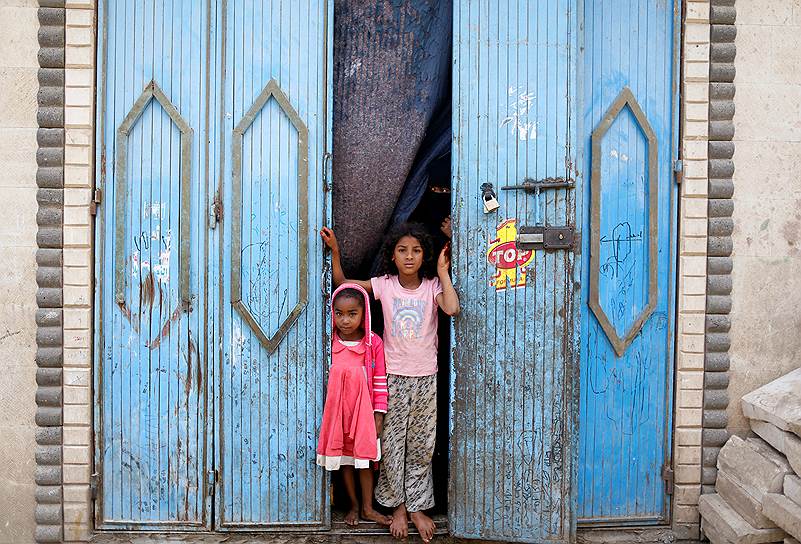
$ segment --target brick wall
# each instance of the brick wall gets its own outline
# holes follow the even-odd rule
[[[731,218],[733,183],[732,178],[734,145],[732,141],[735,86],[733,82],[735,69],[733,62],[736,56],[735,33],[736,8],[734,0],[710,0],[710,49],[709,156],[707,270],[707,280],[705,357],[702,470],[702,493],[712,492],[717,478],[717,459],[720,449],[728,437],[726,430],[726,409],[728,405],[730,326],[732,258],[731,254],[733,222]]]

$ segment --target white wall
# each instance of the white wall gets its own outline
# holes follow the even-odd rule
[[[739,400],[742,395],[801,365],[801,0],[737,0],[737,29],[735,142],[734,251],[731,368],[729,429],[737,433],[747,432],[748,426],[741,412]]]
[[[0,0],[0,219],[0,355],[0,544],[21,544],[33,541],[34,521],[35,381],[36,241],[36,122],[38,81],[37,2],[33,0]]]

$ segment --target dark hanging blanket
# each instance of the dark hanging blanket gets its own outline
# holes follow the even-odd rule
[[[450,142],[450,124],[439,121],[426,138],[427,129],[438,109],[441,117],[448,115],[450,92],[449,70],[451,45],[452,5],[450,0],[340,0],[335,3],[334,35],[333,216],[335,228],[341,244],[343,264],[348,275],[366,275],[390,220],[407,218],[422,196],[429,177],[420,171],[442,154],[443,141]]]

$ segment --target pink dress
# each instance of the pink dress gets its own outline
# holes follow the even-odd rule
[[[342,465],[351,465],[357,468],[369,468],[370,462],[380,460],[380,450],[376,433],[374,412],[386,412],[387,406],[386,375],[381,338],[369,331],[369,305],[366,300],[365,338],[354,345],[341,341],[334,330],[332,345],[332,364],[330,368],[327,392],[317,450],[317,464],[329,470],[337,470]],[[354,286],[344,283],[339,289]],[[360,289],[366,299],[368,295]]]

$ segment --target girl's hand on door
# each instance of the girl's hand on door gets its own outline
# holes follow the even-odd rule
[[[449,316],[456,316],[460,311],[460,307],[458,295],[455,290],[449,274],[449,270],[451,263],[450,255],[451,249],[450,241],[443,248],[440,254],[437,265],[437,272],[442,288],[442,292],[437,295],[436,300],[438,306]]]
[[[327,247],[331,249],[333,254],[338,255],[339,253],[339,249],[338,242],[334,233],[333,230],[327,227],[323,227],[320,231],[320,235]]]

